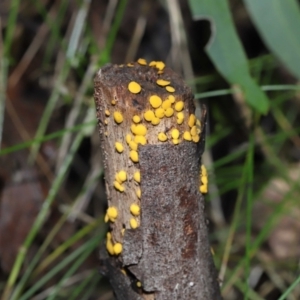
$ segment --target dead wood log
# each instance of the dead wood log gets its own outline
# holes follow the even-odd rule
[[[214,300],[221,299],[217,275],[211,255],[204,212],[204,198],[201,192],[207,192],[207,178],[203,167],[201,175],[201,158],[205,142],[205,109],[202,110],[202,120],[196,119],[193,95],[180,76],[160,62],[147,63],[142,59],[135,63],[124,65],[107,65],[98,71],[95,80],[95,98],[105,169],[105,177],[108,202],[108,209],[104,220],[109,223],[110,229],[107,235],[106,248],[109,255],[101,255],[102,272],[109,277],[117,299],[149,299],[164,300],[185,299]]]

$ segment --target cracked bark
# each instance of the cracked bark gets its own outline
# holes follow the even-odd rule
[[[205,108],[202,108],[201,137],[199,142],[184,141],[175,146],[170,140],[164,143],[157,140],[157,132],[165,132],[168,136],[171,129],[177,127],[182,132],[189,129],[187,122],[177,126],[175,116],[162,119],[159,125],[153,126],[145,121],[141,122],[147,126],[147,144],[138,146],[139,161],[133,164],[128,157],[129,149],[125,148],[122,154],[115,152],[114,141],[123,141],[130,130],[133,115],[141,115],[150,108],[148,98],[155,93],[165,100],[169,93],[155,82],[159,77],[170,81],[174,88],[176,101],[180,100],[184,101],[184,113],[188,116],[194,112],[193,95],[182,79],[168,67],[161,74],[154,67],[144,66],[134,63],[133,67],[110,65],[103,67],[97,74],[95,80],[95,97],[105,169],[108,200],[108,205],[118,207],[118,218],[110,226],[113,243],[123,243],[123,252],[117,256],[108,256],[103,249],[100,256],[102,273],[109,277],[117,299],[154,299],[158,300],[191,299],[221,299],[217,275],[210,250],[204,211],[204,197],[199,191],[199,175],[201,163],[201,156],[204,151],[206,114]],[[125,169],[128,175],[124,193],[117,192],[113,185],[114,175],[121,169]],[[130,229],[129,221],[131,217],[129,207],[132,202],[139,204],[141,208],[141,215],[138,220],[140,226],[136,229]],[[108,121],[105,114],[106,110],[121,112],[124,117],[122,124],[116,124],[111,117]],[[132,178],[135,170],[140,170],[141,178],[140,186],[142,193],[141,199],[136,199],[135,190],[137,185]],[[141,93],[133,94],[128,91],[128,83],[134,80],[142,86]],[[141,288],[136,287],[137,280],[143,284]],[[127,271],[125,276],[121,271],[121,267]],[[111,105],[112,100],[116,101],[115,105]],[[125,234],[121,235],[124,227]]]

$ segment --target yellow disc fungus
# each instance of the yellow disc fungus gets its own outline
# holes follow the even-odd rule
[[[104,122],[106,126],[108,123],[108,119],[104,119],[106,120]]]
[[[124,150],[123,144],[119,142],[115,142],[115,147],[117,151],[117,152],[122,153]]]
[[[185,131],[183,135],[183,139],[188,140],[186,141],[191,141],[192,139],[191,133],[189,131]]]
[[[193,126],[190,131],[190,132],[192,136],[196,136],[198,134],[197,131],[197,127],[195,126]]]
[[[105,110],[105,114],[106,116],[110,116],[110,114],[109,110]]]
[[[132,138],[131,134],[127,134],[125,138],[125,139],[127,143],[128,145],[129,143],[132,139]]]
[[[132,63],[128,63],[127,66],[129,67],[133,67],[135,65]]]
[[[134,180],[139,183],[140,183],[141,178],[140,173],[140,171],[136,171],[133,176]]]
[[[154,117],[151,122],[152,125],[158,125],[160,123],[160,119],[156,117]]]
[[[180,139],[172,139],[173,144],[177,145],[177,143],[178,145],[180,141],[178,140]]]
[[[202,175],[206,175],[207,177],[207,170],[205,166],[205,165],[202,164],[201,167],[201,173]]]
[[[114,185],[115,189],[121,192],[124,192],[125,189],[124,186],[121,185],[118,181],[114,181]]]
[[[147,65],[147,61],[145,59],[141,58],[140,58],[136,61],[141,65]]]
[[[106,224],[109,220],[109,218],[106,212],[104,219],[104,221]]]
[[[145,112],[144,115],[144,119],[149,122],[151,122],[154,117],[155,117],[154,112],[150,110],[149,110]]]
[[[108,208],[106,213],[110,221],[114,222],[118,215],[118,212],[116,207],[112,206]]]
[[[201,185],[199,189],[199,190],[202,194],[206,194],[208,191],[208,186],[206,185]]]
[[[142,284],[140,281],[137,281],[136,283],[137,287],[141,288]]]
[[[119,124],[123,122],[123,116],[120,112],[116,111],[115,113],[114,111],[114,118],[115,122]]]
[[[168,139],[166,134],[162,132],[161,131],[158,135],[158,140],[164,142]]]
[[[166,117],[170,117],[173,116],[174,112],[173,108],[169,107],[171,108],[167,108],[165,111],[165,115]]]
[[[122,251],[122,244],[120,243],[116,243],[113,247],[113,248],[115,255],[119,255]]]
[[[196,120],[196,125],[200,127],[201,127],[201,123],[199,119]]]
[[[106,248],[108,252],[110,255],[114,255],[114,253],[115,255],[114,250],[113,244],[110,238],[109,240],[107,237],[106,244]]]
[[[178,129],[174,129],[171,131],[171,135],[173,139],[178,139],[180,134]]]
[[[175,103],[175,110],[179,112],[183,110],[184,106],[184,102],[182,101],[177,101],[179,102]]]
[[[169,92],[175,92],[175,88],[171,86],[166,86],[166,90]]]
[[[161,61],[156,61],[155,67],[161,71],[165,68],[165,64]]]
[[[141,198],[141,190],[139,187],[136,191],[136,194],[139,199]]]
[[[151,61],[149,64],[149,66],[154,67],[155,67],[157,62],[155,61]]]
[[[171,107],[172,103],[170,100],[165,100],[164,102],[163,100],[162,107],[162,108],[166,110],[167,108]]]
[[[139,216],[140,214],[140,206],[136,204],[131,204],[130,209],[131,214],[135,216]]]
[[[136,125],[134,132],[135,135],[145,136],[147,134],[147,130],[146,126],[142,124],[137,124],[139,125]]]
[[[197,135],[193,136],[192,137],[193,142],[197,143],[198,141],[199,143],[200,137],[197,133]]]
[[[126,276],[127,275],[126,271],[123,267],[121,270],[121,272]]]
[[[155,95],[151,95],[149,100],[151,105],[153,108],[157,108],[162,104],[162,100],[159,96]]]
[[[122,170],[117,173],[118,180],[119,178],[121,182],[125,182],[127,179],[127,175],[125,171],[123,170]]]
[[[145,136],[137,135],[134,137],[134,142],[137,144],[145,145],[147,142],[146,138]]]
[[[131,93],[136,94],[140,92],[141,90],[141,86],[136,82],[135,81],[131,81],[128,85],[128,89]]]
[[[192,113],[189,117],[188,124],[190,128],[191,126],[191,128],[195,125],[196,121],[196,116],[193,114]]]
[[[180,125],[183,123],[184,119],[178,119],[177,117],[177,124]]]
[[[202,176],[201,179],[202,184],[207,185],[208,183],[208,177],[206,176]]]
[[[132,229],[136,229],[138,227],[138,223],[136,219],[135,218],[131,218],[130,221],[130,226]]]
[[[133,121],[134,123],[138,123],[142,120],[141,119],[138,115],[134,115],[133,117]]]
[[[155,110],[155,115],[157,118],[161,118],[160,119],[164,117],[164,109],[162,108],[158,108],[156,109]]]
[[[111,103],[113,106],[117,103],[116,102],[115,100],[112,100]]]
[[[138,147],[138,144],[133,141],[130,141],[129,144],[128,143],[130,149],[133,150],[137,151]]]
[[[138,152],[134,150],[131,150],[129,155],[131,160],[134,162],[138,162],[139,161]]]
[[[174,102],[175,104],[175,97],[172,95],[167,95],[169,96],[165,99],[168,100],[173,104]]]
[[[163,79],[159,79],[156,81],[157,85],[165,87],[163,86],[166,86],[170,84],[170,83],[171,82]]]
[[[182,112],[178,112],[177,114],[177,118],[180,119],[184,119],[184,113]]]
[[[122,228],[121,233],[123,237],[125,233],[125,228]]]

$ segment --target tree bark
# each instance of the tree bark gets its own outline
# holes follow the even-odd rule
[[[109,277],[117,299],[149,299],[163,300],[186,299],[212,300],[221,299],[216,270],[214,266],[209,243],[204,211],[204,196],[200,193],[201,177],[201,156],[204,150],[205,138],[206,110],[202,108],[202,120],[196,120],[194,115],[195,111],[193,95],[180,76],[159,62],[148,65],[134,63],[125,66],[108,65],[99,70],[95,79],[95,98],[105,169],[105,176],[108,201],[108,209],[105,219],[109,221],[110,231],[107,238],[106,245],[109,255],[102,251],[101,259],[102,273]],[[127,180],[122,180],[116,175],[125,170]],[[139,142],[136,151],[130,140]],[[135,89],[130,86],[130,82],[136,82]],[[114,145],[117,141],[122,150]],[[140,180],[136,177],[137,171],[140,175]],[[134,203],[137,210],[131,209]],[[108,211],[111,207],[116,211]]]

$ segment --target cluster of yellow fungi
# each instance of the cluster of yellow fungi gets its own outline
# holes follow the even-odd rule
[[[206,168],[204,165],[201,165],[200,183],[199,191],[203,194],[206,194],[208,191],[208,176]]]
[[[167,92],[167,96],[163,99],[159,96],[155,94],[149,96],[148,101],[147,109],[139,115],[137,114],[132,117],[132,123],[130,127],[130,131],[125,135],[125,141],[115,141],[115,149],[117,153],[128,153],[129,159],[133,162],[134,168],[133,176],[129,174],[124,170],[119,170],[115,175],[113,183],[115,190],[121,193],[125,192],[125,184],[127,180],[134,180],[136,187],[135,193],[136,198],[130,206],[129,211],[131,215],[128,226],[129,228],[134,229],[138,228],[140,221],[140,201],[142,192],[140,187],[141,177],[140,171],[136,167],[139,160],[139,156],[138,151],[139,145],[147,145],[147,135],[149,126],[155,126],[159,125],[163,118],[174,118],[173,127],[157,134],[157,141],[162,143],[169,142],[176,145],[185,140],[191,142],[198,143],[200,139],[201,129],[201,124],[194,114],[189,114],[183,101],[174,97],[175,88],[171,85],[171,81],[163,78],[156,79],[156,85]],[[105,124],[109,124],[109,119],[111,116],[118,127],[124,120],[122,113],[117,109],[116,100],[112,100],[111,104],[114,108],[112,114],[107,108],[105,111]],[[122,244],[118,242],[114,243],[110,232],[107,233],[106,246],[107,250],[110,255],[119,255],[122,251]],[[157,73],[160,75],[164,73],[165,64],[160,61],[153,61],[148,64],[145,59],[139,58],[137,63],[142,66],[149,66],[157,69]],[[105,217],[105,222],[115,222],[118,216],[118,211],[116,207],[112,206],[107,209]],[[205,167],[201,166],[201,181],[199,189],[201,193],[207,193],[207,175]],[[134,95],[139,94],[142,90],[142,85],[135,81],[129,81],[127,87],[129,92]],[[128,63],[126,67],[134,67],[134,63]],[[124,235],[125,228],[123,228],[122,235]],[[108,132],[105,132],[106,137]]]

